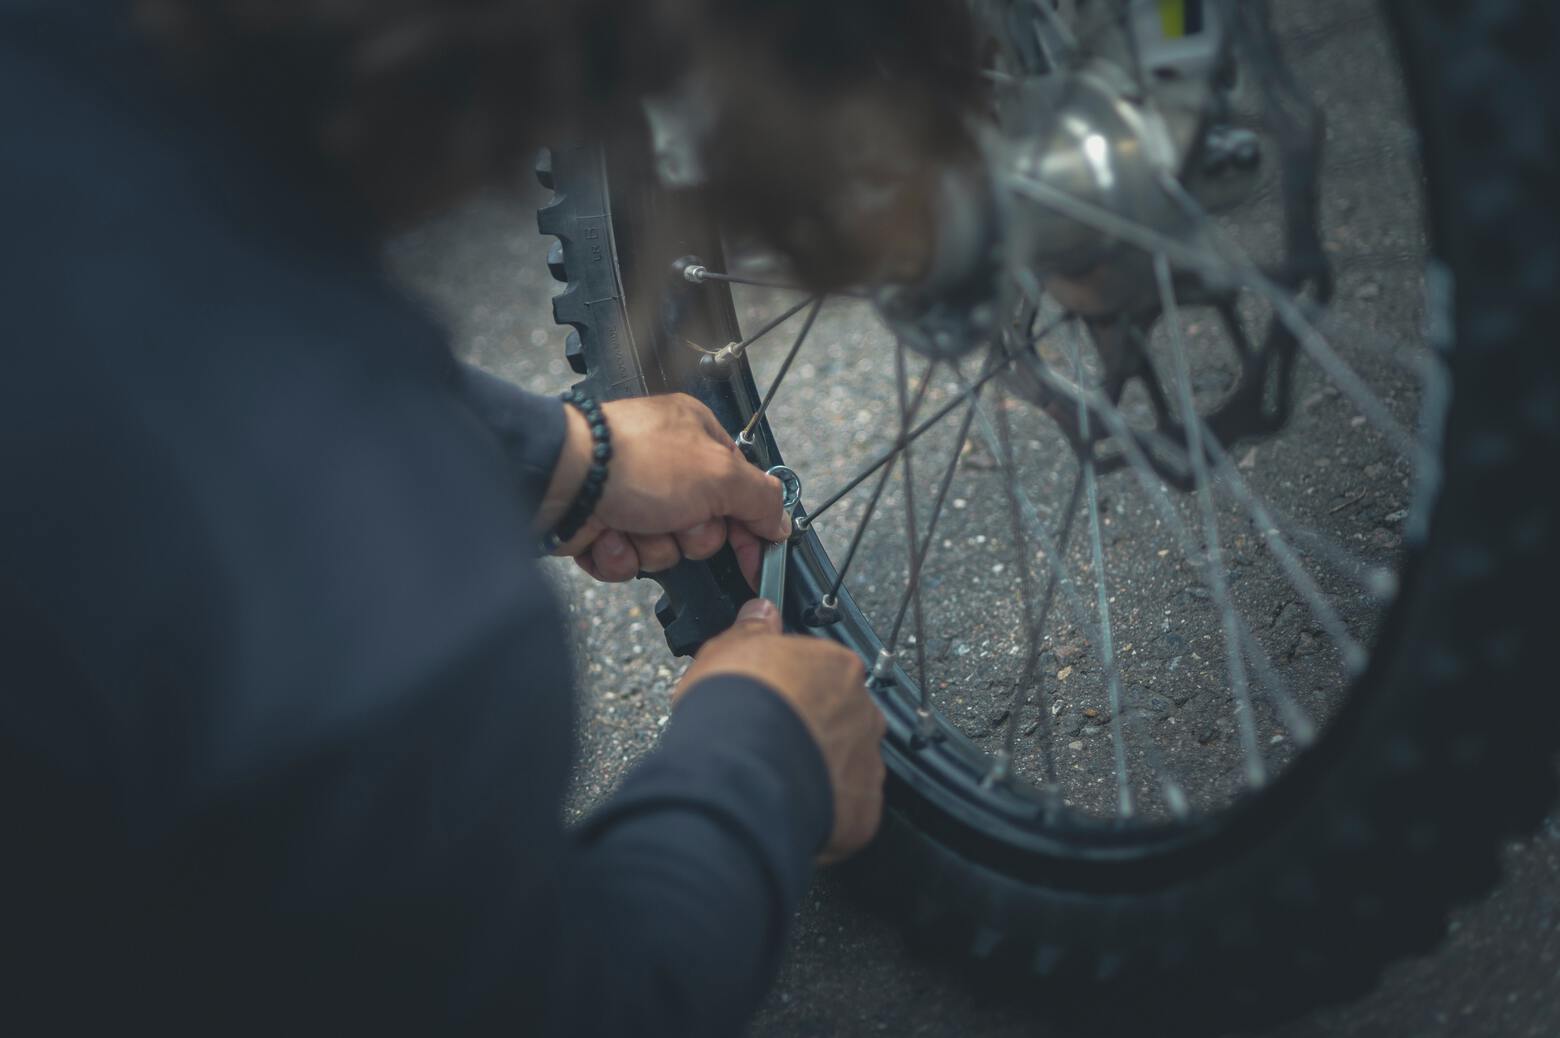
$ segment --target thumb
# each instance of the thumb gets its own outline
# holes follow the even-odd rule
[[[738,612],[736,620],[731,630],[747,635],[776,634],[782,633],[782,619],[778,610],[770,600],[760,597],[756,597],[747,601]]]

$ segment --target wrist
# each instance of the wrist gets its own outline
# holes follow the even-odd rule
[[[589,434],[588,452],[585,457],[586,471],[571,502],[540,540],[542,554],[555,552],[562,546],[589,540],[590,523],[604,492],[609,474],[608,465],[613,455],[610,432],[605,414],[598,402],[585,391],[570,388],[560,398],[583,418]],[[558,480],[562,488],[571,482],[576,452],[571,448],[567,462],[569,470],[561,474]],[[565,444],[570,443],[569,429],[565,426]]]

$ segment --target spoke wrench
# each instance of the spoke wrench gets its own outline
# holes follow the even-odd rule
[[[788,539],[768,544],[764,550],[760,574],[759,595],[768,600],[783,614],[785,586],[788,560]],[[783,509],[789,514],[800,502],[801,482],[796,473],[786,466],[775,466],[767,472],[780,480],[784,489]]]

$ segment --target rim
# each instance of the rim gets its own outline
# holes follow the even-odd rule
[[[1239,249],[1189,192],[1165,189],[1220,246],[1197,251],[1171,236],[1031,183],[1015,182],[1012,191],[1153,256],[1152,278],[1161,318],[1135,333],[1174,369],[1173,388],[1145,405],[1160,424],[1149,427],[1100,381],[1110,375],[1075,337],[1048,353],[1005,332],[988,350],[957,363],[917,356],[900,335],[887,388],[887,446],[821,497],[806,518],[818,524],[796,540],[788,599],[826,632],[874,662],[874,686],[890,720],[889,753],[894,772],[949,823],[972,826],[999,848],[1106,864],[1192,849],[1206,836],[1256,816],[1254,791],[1280,797],[1321,766],[1319,729],[1342,730],[1381,663],[1363,648],[1374,637],[1390,638],[1398,595],[1427,524],[1438,472],[1434,446],[1444,394],[1437,362],[1423,363],[1421,437],[1415,436],[1350,365],[1356,354],[1334,347],[1338,321],[1319,308],[1332,296],[1331,272],[1324,269],[1296,293]],[[990,472],[1019,473],[1026,419],[1044,407],[1064,416],[1054,424],[1075,448],[1076,471],[1062,495],[1064,521],[1046,522],[1025,481],[1004,477],[999,511],[1016,552],[1006,564],[1017,577],[1019,629],[1045,632],[1061,608],[1097,658],[1096,740],[1110,740],[1117,811],[1091,816],[1060,790],[1055,728],[1045,714],[1077,663],[1042,672],[1046,634],[1027,640],[997,751],[944,714],[927,675],[927,611],[922,600],[938,535],[970,441],[983,443]],[[1271,508],[1263,492],[1198,398],[1195,343],[1182,314],[1181,285],[1188,272],[1208,271],[1241,287],[1242,300],[1212,304],[1237,354],[1256,350],[1240,341],[1244,300],[1260,299],[1272,336],[1292,339],[1292,357],[1330,377],[1379,440],[1407,456],[1414,468],[1402,543],[1390,553],[1403,570],[1388,569],[1381,552],[1366,558]],[[1107,528],[1117,516],[1100,498],[1132,483],[1166,536],[1155,547],[1158,557],[1176,551],[1207,586],[1227,648],[1223,657],[1243,790],[1211,808],[1177,788],[1170,766],[1152,757],[1154,736],[1131,758],[1132,722],[1144,720],[1124,675]],[[1321,717],[1313,717],[1291,693],[1226,578],[1229,515],[1241,513],[1260,534],[1260,544],[1328,641],[1343,678]],[[745,377],[732,383],[749,420],[739,437],[775,464],[781,460],[767,425],[784,410],[783,393],[826,311],[821,298],[779,305],[751,336],[723,352],[737,359],[800,316],[800,329],[778,360],[752,356],[770,369],[762,398]],[[860,559],[871,559],[871,523],[890,523],[891,479],[897,475],[906,581],[898,602],[860,601],[848,578]],[[1062,326],[1018,277],[1006,311],[1051,331]],[[1372,618],[1345,617],[1328,598],[1342,574],[1373,602]],[[699,269],[685,278],[768,291],[786,287],[774,277]],[[1178,499],[1167,464],[1178,445],[1163,419],[1195,413],[1200,420],[1172,422],[1191,493]],[[914,477],[915,460],[937,455],[935,440],[951,428],[953,452],[930,479]],[[1016,752],[1023,738],[1040,732],[1053,742],[1027,764]],[[1161,804],[1146,808],[1143,787],[1132,784],[1134,766],[1153,777]],[[858,498],[859,516],[829,527],[831,510]],[[1270,753],[1262,743],[1274,721],[1284,726],[1282,752]],[[1295,404],[1288,371],[1278,373],[1280,399]],[[1009,401],[1026,399],[1040,406],[1016,412]],[[1115,453],[1096,452],[1101,430]]]

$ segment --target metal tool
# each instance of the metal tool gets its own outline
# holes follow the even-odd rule
[[[783,612],[784,606],[784,594],[788,560],[788,539],[768,544],[764,550],[760,574],[759,595],[767,599]],[[783,509],[789,514],[800,503],[801,481],[794,471],[785,466],[775,466],[767,472],[780,480],[784,489]]]

